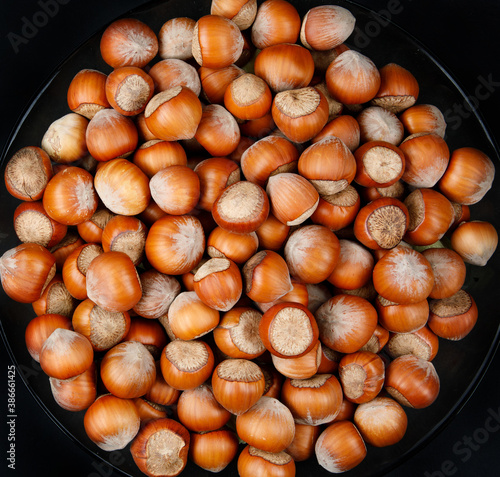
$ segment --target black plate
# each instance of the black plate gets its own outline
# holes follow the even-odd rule
[[[499,340],[500,331],[497,319],[487,319],[496,307],[496,299],[499,258],[497,254],[485,268],[468,267],[467,288],[478,303],[480,318],[473,332],[464,340],[454,343],[441,340],[440,352],[434,362],[441,378],[442,388],[438,400],[429,408],[416,411],[408,410],[409,424],[407,435],[398,445],[382,449],[370,449],[364,463],[345,475],[360,476],[382,475],[399,464],[424,445],[454,416],[472,393],[486,367]],[[378,66],[391,62],[399,63],[414,73],[422,87],[418,103],[431,103],[446,111],[454,105],[467,105],[468,99],[443,67],[406,33],[369,10],[349,2],[335,2],[350,9],[357,18],[357,29],[347,43],[372,58]],[[12,302],[2,293],[2,335],[13,360],[22,372],[28,388],[45,411],[69,436],[89,451],[93,457],[110,462],[113,467],[127,475],[141,475],[126,450],[109,454],[98,449],[87,437],[83,428],[83,413],[70,413],[59,408],[52,398],[47,378],[27,352],[24,341],[24,327],[34,315],[31,306]],[[108,73],[111,69],[101,60],[98,47],[101,30],[73,54],[54,74],[34,100],[19,125],[8,148],[2,158],[2,172],[6,161],[16,150],[28,145],[39,145],[42,136],[50,123],[68,112],[65,97],[67,87],[74,74],[84,67],[92,67]],[[487,153],[498,165],[498,156],[487,130],[477,114],[473,112],[468,117],[460,116],[460,124],[450,123],[446,139],[451,150],[464,146],[477,147]],[[157,31],[168,18],[183,16],[196,18],[209,12],[209,1],[190,1],[171,0],[166,2],[154,2],[135,10],[131,15],[144,21]],[[3,186],[0,192],[2,233],[0,237],[0,253],[19,243],[11,228],[12,212],[19,202],[8,194]],[[473,218],[488,220],[498,228],[500,221],[494,206],[500,199],[499,188],[494,188],[473,210]],[[314,462],[297,464],[297,475],[330,475]],[[330,3],[292,1],[302,15],[313,5]],[[186,475],[206,475],[191,463],[186,471]],[[222,475],[236,475],[236,467],[234,462]]]

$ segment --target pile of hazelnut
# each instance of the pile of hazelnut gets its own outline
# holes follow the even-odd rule
[[[89,438],[106,452],[128,447],[136,464],[147,476],[177,476],[190,460],[203,469],[218,473],[236,458],[239,476],[295,476],[295,462],[313,458],[329,472],[340,473],[357,466],[366,456],[367,446],[382,447],[400,442],[408,428],[405,408],[425,408],[437,399],[441,384],[433,362],[441,340],[465,339],[479,318],[475,300],[464,288],[467,264],[485,266],[499,244],[493,224],[471,219],[470,206],[480,201],[491,187],[496,169],[486,154],[470,146],[450,151],[445,139],[446,122],[438,106],[417,103],[420,83],[410,71],[395,63],[376,66],[371,59],[346,45],[356,21],[348,9],[330,4],[311,8],[302,19],[294,5],[284,0],[212,0],[210,13],[196,20],[184,17],[167,20],[157,33],[139,19],[123,18],[107,26],[99,42],[103,61],[113,69],[107,74],[90,68],[78,71],[66,89],[69,113],[50,124],[38,146],[28,145],[14,154],[5,166],[5,186],[20,202],[12,221],[20,243],[0,258],[1,285],[10,299],[31,304],[36,315],[26,327],[26,348],[48,376],[55,401],[68,411],[85,411],[83,425]]]

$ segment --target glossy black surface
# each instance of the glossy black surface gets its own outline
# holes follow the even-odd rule
[[[451,419],[472,391],[489,360],[498,335],[498,275],[499,263],[498,254],[486,268],[469,267],[467,286],[480,306],[480,320],[471,335],[459,343],[441,342],[441,349],[435,363],[442,380],[442,390],[437,402],[428,409],[409,412],[410,426],[404,442],[384,450],[370,449],[366,461],[347,475],[379,475],[385,473],[401,460],[407,461],[412,448],[427,444],[426,448],[396,470],[396,475],[463,475],[470,475],[466,466],[475,460],[483,460],[480,453],[500,435],[494,430],[494,416],[498,415],[499,392],[493,374],[491,387],[480,386],[477,408],[464,418],[467,408],[454,419],[451,425],[463,418],[462,425],[443,443],[432,465],[418,467],[435,442],[427,439]],[[8,128],[2,129],[2,144],[6,144],[11,130],[23,108],[31,104],[30,96],[43,86],[48,85],[25,119],[7,153],[7,157],[21,147],[38,143],[47,127],[53,120],[68,112],[65,102],[65,92],[70,79],[81,68],[90,66],[105,71],[110,70],[100,59],[97,46],[100,30],[109,22],[140,2],[123,2],[119,5],[74,1],[58,3],[58,11],[26,42],[17,43],[17,54],[13,43],[15,36],[5,36],[6,58],[13,59],[2,75],[12,94],[7,98]],[[28,471],[35,468],[29,445],[47,449],[42,467],[49,471],[61,458],[75,475],[112,475],[99,458],[109,459],[112,464],[131,475],[140,475],[126,451],[109,454],[98,450],[86,437],[82,423],[83,413],[73,414],[58,408],[50,394],[47,378],[29,358],[24,345],[24,327],[33,315],[31,307],[13,303],[2,293],[2,326],[14,359],[19,366],[16,380],[18,396],[22,396],[21,372],[25,375],[28,386],[42,404],[80,444],[99,456],[87,455],[50,421],[44,415],[39,426],[30,437],[31,425],[22,424],[27,414],[37,422],[41,411],[30,396],[20,401],[30,408],[19,409],[16,455],[18,466]],[[425,2],[363,2],[377,11],[382,11],[423,41],[427,37],[446,64],[455,64],[454,73],[461,72],[461,81],[468,81],[469,104],[476,105],[492,120],[498,108],[499,67],[489,60],[488,50],[493,44],[482,40],[479,34],[489,34],[482,24],[493,23],[495,7],[484,1],[484,9],[465,14],[459,10],[446,11],[446,2],[439,6]],[[498,159],[478,117],[467,109],[467,101],[456,85],[428,55],[402,31],[352,4],[337,2],[350,8],[357,18],[358,30],[348,43],[368,55],[380,66],[390,61],[406,66],[417,76],[421,86],[420,102],[430,102],[449,112],[448,143],[451,149],[463,146],[474,146],[486,151],[498,166]],[[208,12],[208,2],[169,1],[146,9],[140,8],[132,15],[147,22],[157,31],[166,19],[181,15],[196,17]],[[2,202],[0,252],[18,243],[11,230],[11,214],[17,202],[2,187],[0,197]],[[23,33],[22,27],[40,11],[42,2],[27,2],[16,13],[4,17],[7,35]],[[497,185],[481,203],[472,209],[474,218],[483,218],[499,225],[498,209],[499,191]],[[298,464],[298,475],[330,475],[315,464]],[[57,74],[48,79],[60,62],[94,32],[99,34],[67,60]],[[64,442],[66,451],[62,457],[51,447],[52,442]],[[191,465],[186,475],[209,475]],[[310,6],[309,2],[295,2],[302,14]],[[495,475],[492,468],[487,466],[482,475]],[[222,475],[236,475],[234,465]],[[474,16],[482,21],[481,26],[473,23]],[[456,8],[466,2],[452,2]],[[67,456],[74,452],[75,458]]]

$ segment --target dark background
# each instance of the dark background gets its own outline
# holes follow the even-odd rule
[[[5,148],[17,122],[39,89],[62,62],[87,39],[116,17],[147,2],[139,0],[122,0],[118,2],[94,0],[25,0],[21,2],[3,2],[0,18],[1,85],[2,117],[0,132],[0,149]],[[475,98],[482,78],[493,84],[489,95],[476,103],[492,134],[500,139],[498,115],[500,110],[500,69],[498,61],[500,9],[499,1],[478,0],[474,2],[467,0],[444,1],[412,0],[357,1],[378,12],[390,8],[399,12],[391,16],[393,21],[416,38],[445,65],[468,95]],[[392,472],[389,476],[460,476],[481,475],[486,477],[498,475],[500,439],[500,358],[497,353],[486,375],[469,401],[452,422],[423,449],[405,464]],[[0,427],[1,456],[0,461],[0,475],[26,476],[35,474],[39,477],[69,474],[73,476],[116,476],[109,468],[92,458],[68,437],[46,416],[30,394],[18,374],[16,381],[16,405],[18,416],[16,423],[16,471],[8,470],[5,458],[8,429],[3,423]],[[7,368],[11,361],[4,346],[0,344],[0,422],[6,415]],[[39,17],[40,25],[35,31],[27,29],[26,20],[33,20],[44,7],[51,13],[45,25],[43,15]],[[498,320],[498,310],[493,310],[489,319]],[[19,36],[25,32],[25,40],[19,42]],[[496,414],[498,423],[492,419]]]

